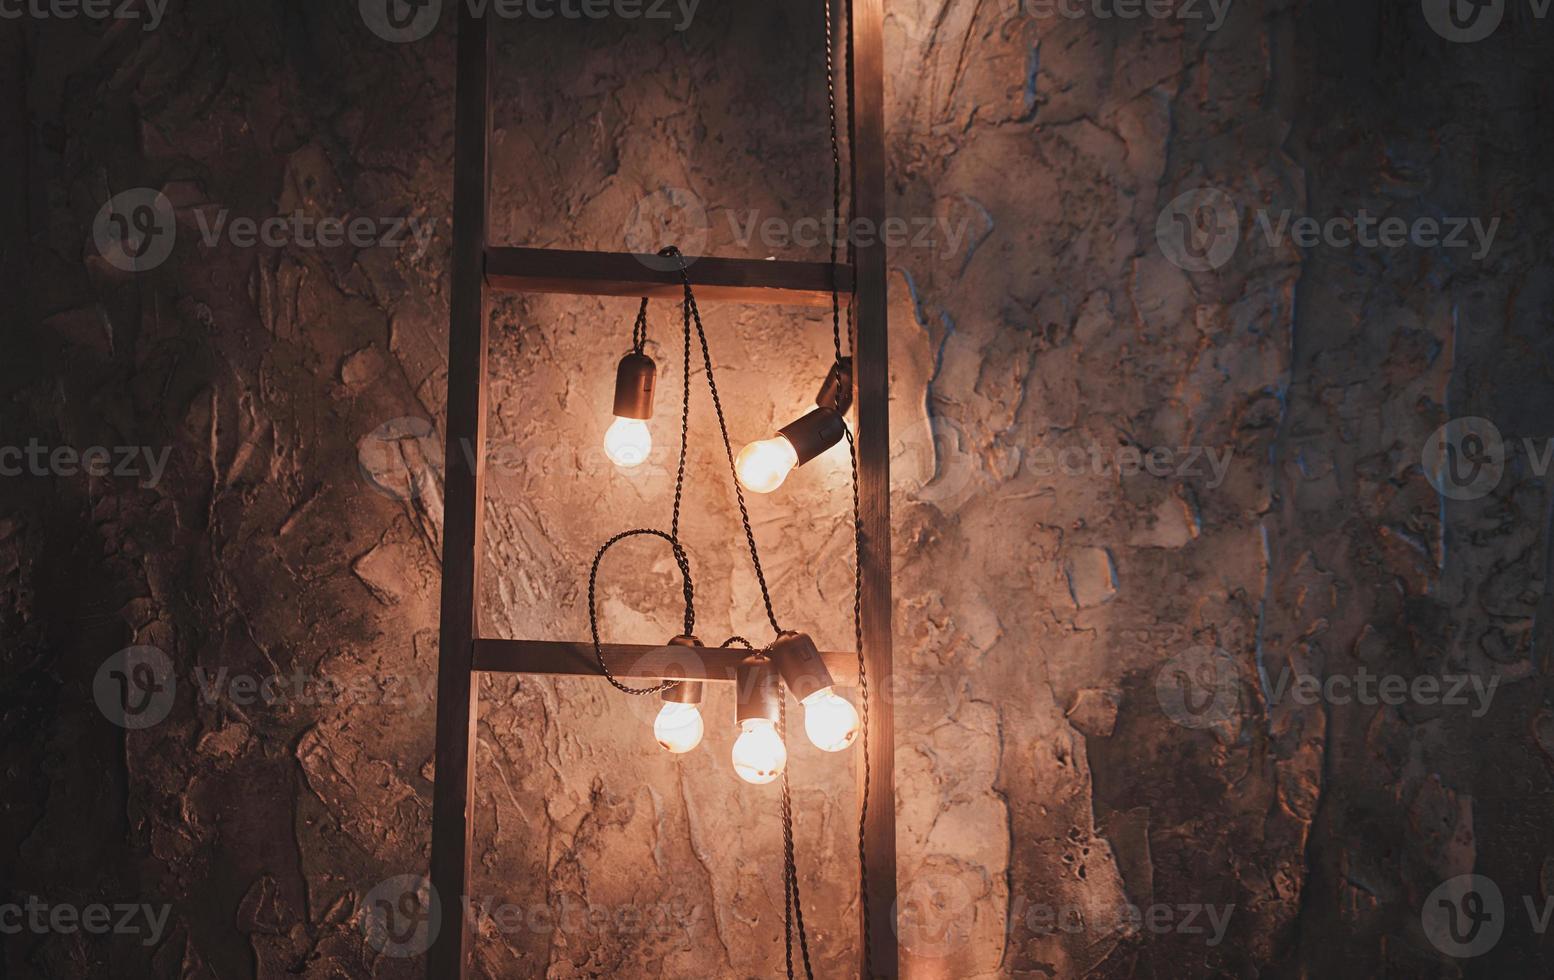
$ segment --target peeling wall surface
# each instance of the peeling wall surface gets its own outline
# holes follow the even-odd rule
[[[1548,682],[1554,284],[1549,271],[1554,30],[1540,0],[1147,0],[886,0],[889,286],[896,675],[875,685],[895,706],[901,975],[921,978],[1530,977],[1554,974],[1554,703]],[[454,1],[30,3],[0,5],[0,281],[4,286],[0,427],[0,977],[422,978],[437,917],[426,915],[441,558],[453,147]],[[831,197],[822,5],[805,1],[557,4],[499,5],[493,111],[491,239],[521,245],[823,260]],[[481,682],[472,892],[477,918],[476,976],[753,978],[783,975],[783,841],[777,785],[747,786],[732,774],[733,692],[709,690],[703,745],[672,757],[651,739],[657,698],[629,698],[596,679],[496,676]],[[684,355],[678,309],[650,304],[648,351],[661,367],[649,463],[621,472],[601,452],[617,360],[629,345],[636,300],[502,295],[492,306],[482,619],[488,636],[586,639],[589,561],[614,532],[670,524]],[[849,458],[836,448],[749,505],[778,616],[830,650],[853,646]],[[830,310],[705,303],[704,316],[734,449],[802,413],[832,359]],[[857,975],[857,751],[820,753],[794,729],[789,743],[799,871],[815,976]],[[693,371],[685,516],[701,636],[770,638],[710,400]],[[605,640],[657,644],[680,631],[680,573],[662,541],[637,538],[604,559],[597,600]]]

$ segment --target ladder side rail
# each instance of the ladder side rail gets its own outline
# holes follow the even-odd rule
[[[459,4],[455,109],[455,146],[444,511],[442,594],[441,598],[431,870],[432,891],[440,904],[441,925],[434,935],[427,962],[429,980],[465,980],[475,935],[466,908],[474,811],[478,678],[473,669],[474,640],[478,634],[481,567],[483,563],[483,515],[487,395],[487,320],[483,267],[488,225],[491,43],[487,21],[466,4]]]

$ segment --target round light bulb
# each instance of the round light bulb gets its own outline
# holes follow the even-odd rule
[[[652,445],[650,432],[645,420],[617,417],[605,433],[604,446],[606,454],[616,465],[626,468],[637,466],[647,459]]]
[[[770,493],[778,488],[798,461],[797,453],[793,445],[784,437],[780,435],[770,439],[753,442],[743,448],[736,461],[736,471],[741,484],[750,491],[760,493]]]
[[[702,740],[704,732],[704,721],[697,705],[669,702],[663,705],[655,720],[653,728],[655,737],[661,746],[673,754],[686,753],[697,747]]]
[[[812,694],[802,702],[805,709],[805,731],[813,745],[822,750],[830,752],[842,751],[850,746],[859,733],[860,721],[858,713],[852,704],[835,693],[832,688],[826,687]]]
[[[732,762],[737,775],[746,782],[758,785],[769,783],[776,779],[785,768],[787,757],[786,749],[775,728],[775,723],[768,719],[757,718],[744,721],[741,726],[742,731],[734,743],[732,751]]]

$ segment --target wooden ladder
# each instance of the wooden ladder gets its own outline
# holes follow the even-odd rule
[[[429,952],[429,980],[465,980],[475,937],[468,905],[480,672],[599,676],[591,642],[496,639],[480,635],[478,610],[484,549],[482,526],[487,403],[487,298],[494,290],[624,297],[683,295],[678,271],[629,253],[500,247],[488,243],[491,42],[486,18],[459,3],[443,564],[437,706],[431,885],[441,900],[442,921]],[[872,690],[868,728],[872,774],[863,843],[868,859],[873,972],[877,978],[898,976],[895,923],[896,877],[893,753],[886,256],[877,234],[856,245],[856,267],[837,270],[838,287],[855,293],[859,476],[863,527],[862,594],[863,652]],[[855,168],[854,217],[879,229],[884,215],[883,73],[882,48],[883,0],[853,0],[854,117],[851,121]],[[691,275],[698,299],[756,303],[830,305],[830,263],[693,257]],[[604,649],[614,672],[623,679],[686,679],[662,676],[664,662],[684,662],[684,648],[609,643]],[[741,650],[703,649],[704,680],[731,683]],[[857,683],[857,652],[824,655],[839,684]]]

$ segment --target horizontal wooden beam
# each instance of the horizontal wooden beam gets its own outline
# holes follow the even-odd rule
[[[601,646],[612,674],[623,679],[735,681],[735,666],[749,654],[744,649],[704,648],[607,643]],[[481,638],[474,641],[474,667],[476,671],[602,677],[591,642],[511,640]],[[824,652],[822,656],[835,681],[841,686],[854,686],[857,681],[857,658],[855,653]]]
[[[664,258],[621,252],[601,252],[521,247],[487,247],[485,262],[486,280],[493,289],[510,291],[625,297],[680,298],[683,289],[678,269]],[[829,263],[707,257],[688,257],[688,273],[698,300],[721,300],[751,303],[826,306],[830,305],[832,268]],[[836,266],[837,289],[844,294],[851,292],[853,279],[850,266]]]

